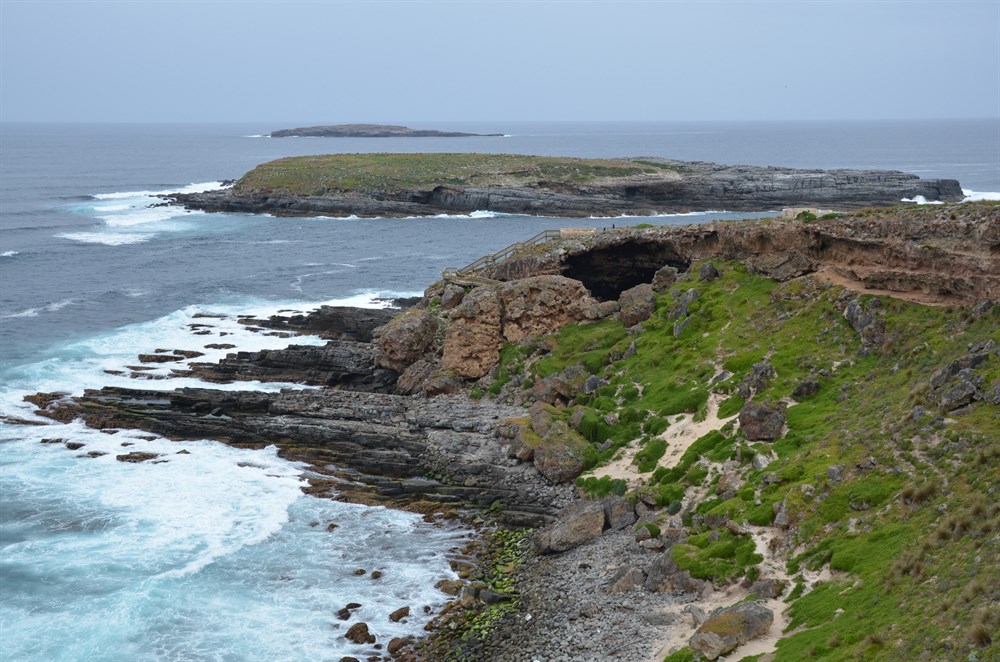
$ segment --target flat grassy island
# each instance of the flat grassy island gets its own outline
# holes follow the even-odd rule
[[[958,201],[964,196],[957,180],[926,180],[900,171],[812,170],[690,162],[653,157],[600,159],[505,154],[448,153],[368,153],[288,157],[257,166],[228,189],[170,196],[172,200],[193,209],[288,216],[318,216],[407,217],[487,211],[555,217],[634,216],[711,210],[756,211],[798,206],[837,209],[897,205],[902,199],[923,196],[926,200]]]
[[[335,154],[284,158],[260,165],[244,175],[235,185],[235,190],[246,193],[262,193],[305,196],[318,196],[359,191],[396,192],[433,189],[439,186],[470,187],[543,187],[554,184],[585,185],[624,179],[678,179],[678,167],[665,163],[611,159],[590,159],[503,154],[436,153]]]

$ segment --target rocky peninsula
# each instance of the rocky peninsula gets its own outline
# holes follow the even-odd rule
[[[946,202],[960,201],[964,195],[957,180],[927,180],[899,171],[865,170],[809,170],[677,161],[657,158],[591,159],[490,154],[339,154],[284,158],[257,166],[238,180],[231,188],[209,192],[171,195],[170,199],[193,209],[298,216],[400,217],[468,213],[479,210],[505,213],[573,217],[641,215],[711,210],[754,211],[800,206],[845,210],[862,207],[898,205],[902,200],[918,198]]]
[[[211,382],[291,380],[321,388],[266,393],[202,388],[167,391],[103,388],[74,399],[51,393],[33,396],[40,414],[62,421],[78,418],[99,429],[138,428],[177,439],[208,438],[247,447],[278,446],[283,455],[310,462],[312,494],[405,507],[436,517],[471,511],[484,527],[481,544],[470,548],[458,582],[441,584],[455,599],[432,623],[429,639],[380,642],[359,634],[357,659],[637,660],[757,659],[991,659],[1000,653],[997,586],[1000,582],[1000,252],[1000,204],[967,204],[866,210],[840,215],[674,227],[629,227],[530,246],[476,272],[477,283],[434,282],[417,303],[395,312],[326,308],[308,314],[242,322],[269,334],[323,333],[328,345],[231,354],[218,364],[188,362],[177,371]],[[211,334],[209,319],[194,332]],[[136,369],[137,385],[150,373]]]
[[[505,134],[483,134],[420,129],[413,129],[405,126],[397,125],[363,124],[342,124],[338,125],[322,125],[272,131],[269,136],[273,138],[290,137],[329,137],[340,138],[423,137],[501,137]]]

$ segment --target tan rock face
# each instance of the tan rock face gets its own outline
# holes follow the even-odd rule
[[[528,338],[554,333],[567,324],[598,318],[597,303],[581,282],[561,276],[535,276],[499,285],[498,292],[503,310],[503,321],[502,335],[507,342],[518,343]]]
[[[374,341],[376,348],[376,365],[394,370],[401,373],[434,348],[439,325],[438,321],[428,310],[421,308],[411,308],[374,331]]]
[[[566,324],[599,318],[598,304],[579,281],[559,276],[537,276],[494,286],[477,288],[467,295],[450,314],[451,324],[445,337],[442,366],[465,378],[472,379],[484,376],[498,364],[500,350],[504,342],[519,343],[527,339],[557,332]]]
[[[442,364],[445,369],[453,371],[462,378],[474,379],[485,375],[499,362],[499,353],[502,345],[501,330],[501,310],[495,287],[480,287],[468,294],[450,314],[451,324],[445,337]]]

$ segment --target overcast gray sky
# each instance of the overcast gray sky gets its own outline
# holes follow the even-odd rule
[[[602,2],[376,2],[198,2],[0,0],[0,119],[7,121],[235,121],[306,122],[396,121],[876,119],[1000,117],[1000,1],[859,2],[804,0],[793,2]]]

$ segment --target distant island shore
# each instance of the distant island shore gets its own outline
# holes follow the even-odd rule
[[[364,124],[340,124],[336,125],[321,125],[280,130],[269,133],[271,138],[290,137],[333,137],[362,138],[401,137],[502,137],[506,134],[485,134],[419,129],[415,129],[400,125]]]
[[[964,196],[959,182],[952,179],[924,179],[901,171],[796,169],[677,161],[658,158],[588,159],[502,154],[415,154],[343,154],[289,157],[262,164],[245,174],[230,188],[200,193],[170,195],[170,199],[193,209],[298,216],[404,217],[482,211],[549,216],[578,217],[627,215],[632,216],[711,210],[758,211],[800,206],[835,209],[898,205],[903,199],[958,201]]]

